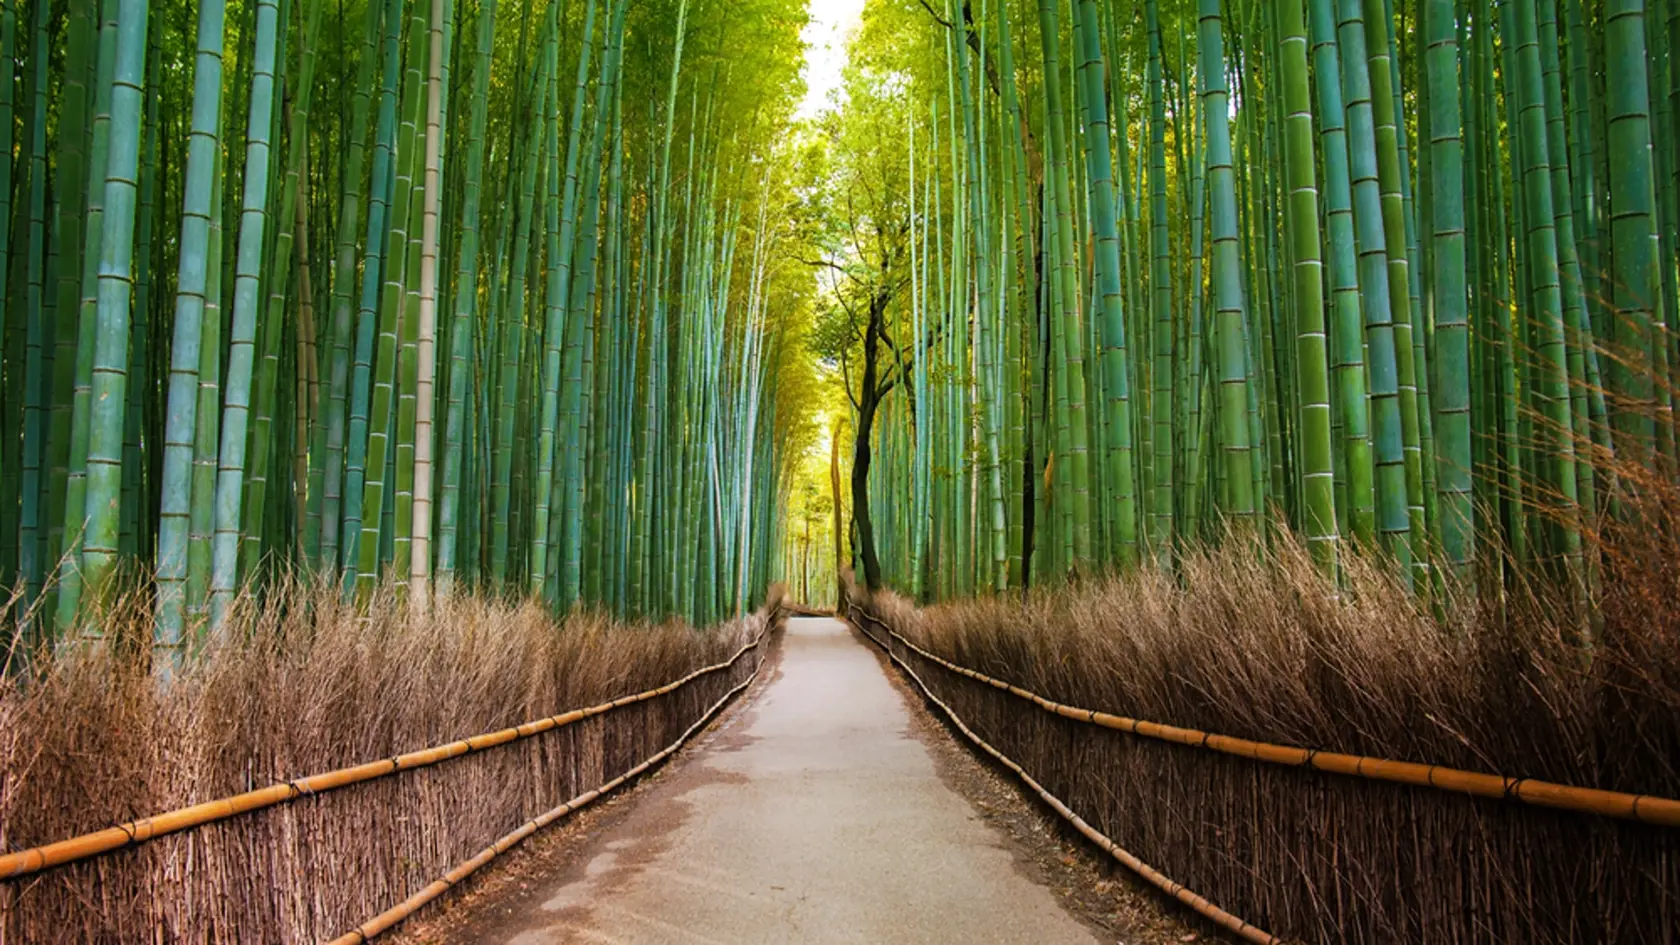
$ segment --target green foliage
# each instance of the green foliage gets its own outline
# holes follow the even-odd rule
[[[24,590],[7,619],[37,640],[93,626],[111,593],[136,586],[155,596],[159,645],[174,653],[281,571],[301,567],[365,597],[387,580],[424,603],[435,567],[442,587],[543,594],[554,605],[717,620],[788,571],[793,528],[839,501],[842,535],[823,552],[923,598],[1001,591],[1147,560],[1170,569],[1185,542],[1282,524],[1302,531],[1332,574],[1343,542],[1386,549],[1422,596],[1543,576],[1573,586],[1587,632],[1602,565],[1591,538],[1650,477],[1673,477],[1677,184],[1675,16],[1642,0],[1196,0],[1144,4],[870,0],[832,107],[799,121],[805,5],[797,0],[208,2],[37,1],[0,12],[0,203],[10,215],[0,236],[0,563]]]
[[[1671,394],[1678,267],[1667,236],[1680,222],[1676,188],[1673,16],[1640,0],[1388,3],[1383,0],[1205,0],[1137,5],[872,0],[854,37],[843,89],[816,127],[806,228],[823,293],[810,339],[814,355],[839,371],[859,434],[851,452],[864,476],[850,489],[859,568],[878,557],[884,582],[926,598],[1054,582],[1071,573],[1130,566],[1136,546],[1170,569],[1184,539],[1220,539],[1231,525],[1269,535],[1277,522],[1301,532],[1325,573],[1335,575],[1344,541],[1383,549],[1418,594],[1442,599],[1475,587],[1496,607],[1508,582],[1543,578],[1569,588],[1587,634],[1600,568],[1591,538],[1630,493],[1676,475]],[[1007,540],[1008,573],[995,571],[992,545]]]
[[[264,600],[275,576],[300,567],[367,595],[383,581],[425,603],[435,557],[452,587],[500,592],[564,574],[552,603],[714,621],[748,606],[772,578],[774,508],[784,460],[814,443],[821,386],[807,352],[813,283],[780,247],[802,238],[802,154],[787,132],[799,97],[804,5],[793,0],[630,2],[569,3],[396,2],[183,4],[77,3],[22,30],[8,7],[0,39],[11,75],[5,129],[27,132],[3,157],[22,220],[0,269],[5,310],[34,314],[0,322],[0,396],[34,403],[26,422],[4,426],[34,457],[0,478],[1,499],[31,526],[8,535],[5,561],[34,591],[9,622],[47,635],[45,613],[93,630],[112,594],[154,575],[159,643],[171,666],[248,594]],[[724,589],[704,596],[645,578],[672,575]],[[545,104],[568,133],[540,134]],[[645,417],[682,435],[652,441]],[[540,495],[551,495],[552,529],[537,514]],[[62,586],[47,580],[66,548]],[[541,423],[545,379],[556,406]]]

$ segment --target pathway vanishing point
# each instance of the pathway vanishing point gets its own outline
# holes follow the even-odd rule
[[[1003,836],[977,817],[969,802],[941,780],[928,750],[913,734],[910,713],[871,652],[836,619],[790,619],[781,663],[768,686],[600,837],[590,839],[584,866],[513,917],[464,930],[456,940],[501,945],[712,945],[995,943],[1002,945],[1090,945],[1100,940],[1062,908],[1054,894],[1017,869]]]

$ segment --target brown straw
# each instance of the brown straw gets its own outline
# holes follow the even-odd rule
[[[712,719],[732,698],[752,684],[762,667],[762,657],[750,677],[724,695],[674,742],[623,774],[552,809],[525,823],[400,903],[332,941],[327,945],[360,945],[395,926],[487,864],[541,829],[590,804],[669,758]]]
[[[0,855],[0,880],[8,880],[137,845],[154,838],[228,819],[250,812],[434,764],[464,755],[509,744],[627,706],[669,694],[704,676],[730,668],[760,643],[776,620],[773,610],[756,638],[736,652],[729,660],[702,668],[661,687],[507,728],[392,757],[305,777],[272,786],[185,807],[21,851]]]
[[[1002,690],[1063,718],[1172,743],[1284,766],[1305,767],[1347,776],[1436,789],[1497,800],[1514,799],[1531,805],[1618,818],[1669,827],[1680,826],[1680,801],[1654,796],[1577,787],[1534,779],[1467,771],[1443,766],[1385,759],[1261,742],[1137,719],[1059,703],[1010,683],[942,659],[915,644],[865,609],[851,605],[853,611],[880,627],[917,655],[954,673]]]

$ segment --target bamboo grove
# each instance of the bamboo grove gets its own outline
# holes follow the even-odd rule
[[[739,612],[770,580],[781,441],[776,402],[784,323],[805,292],[776,263],[787,172],[778,142],[795,102],[802,10],[777,0],[727,10],[713,2],[391,0],[330,4],[317,0],[9,0],[0,6],[0,345],[3,357],[0,470],[0,573],[18,582],[9,617],[26,645],[100,634],[100,604],[137,587],[155,600],[157,647],[176,655],[222,626],[235,603],[286,573],[314,575],[365,599],[387,583],[418,605],[458,587],[652,616],[679,614],[704,623]]]
[[[1492,600],[1509,581],[1546,577],[1586,601],[1601,570],[1591,540],[1654,482],[1673,482],[1676,443],[1671,406],[1680,196],[1680,4],[1669,0],[1039,0],[877,0],[853,49],[847,117],[834,123],[835,205],[848,207],[825,353],[845,370],[855,432],[852,539],[861,574],[931,600],[1020,587],[1108,567],[1169,566],[1187,541],[1290,527],[1332,574],[1345,554],[1382,552],[1420,596],[1473,588]]]

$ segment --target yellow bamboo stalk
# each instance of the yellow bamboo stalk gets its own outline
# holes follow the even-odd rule
[[[178,809],[33,848],[0,855],[0,880],[8,880],[133,846],[161,836],[213,823],[311,795],[317,795],[518,741],[627,706],[669,694],[702,677],[733,667],[744,655],[759,645],[776,622],[777,611],[770,609],[757,636],[726,661],[704,667],[660,687],[598,704],[440,745],[311,776]]]
[[[1558,784],[1538,779],[1474,772],[1437,765],[1384,759],[1262,742],[1190,729],[1058,703],[1016,685],[949,662],[912,643],[885,622],[850,602],[850,611],[879,626],[909,650],[947,670],[1004,691],[1062,717],[1149,738],[1283,766],[1304,767],[1359,778],[1430,788],[1499,800],[1516,800],[1535,806],[1618,818],[1667,827],[1680,826],[1680,800]]]
[[[293,467],[294,482],[304,485],[308,480],[308,459],[310,420],[317,412],[319,381],[317,366],[317,346],[309,253],[305,251],[299,254],[297,339],[296,346],[296,382]],[[296,246],[309,247],[307,210],[308,200],[298,199],[296,209]],[[303,524],[308,518],[308,494],[306,489],[298,488],[294,497],[296,521]],[[307,159],[303,174],[307,180]]]
[[[433,458],[436,360],[435,356],[440,189],[442,81],[444,0],[432,0],[430,7],[430,49],[425,149],[416,394],[416,420],[409,587],[411,598],[423,613],[432,605],[430,583],[433,480]]]

